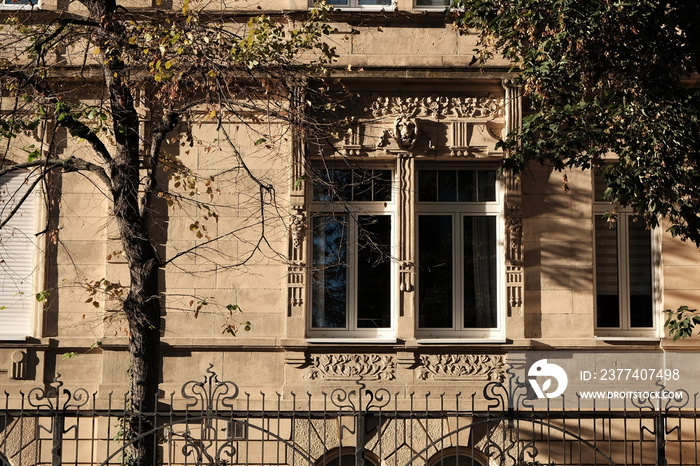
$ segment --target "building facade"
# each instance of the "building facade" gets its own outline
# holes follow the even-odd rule
[[[694,245],[674,239],[661,228],[649,232],[624,208],[609,222],[600,178],[590,171],[560,173],[538,165],[517,176],[498,170],[505,155],[496,143],[520,124],[527,105],[508,62],[495,58],[483,68],[469,66],[477,37],[458,34],[444,14],[445,3],[438,0],[335,0],[330,40],[340,54],[333,73],[352,96],[341,133],[325,139],[293,134],[280,122],[223,125],[256,177],[275,186],[276,203],[261,237],[253,186],[236,172],[223,175],[233,162],[230,152],[213,142],[223,138],[219,121],[204,121],[192,129],[193,145],[172,141],[163,148],[202,177],[213,177],[218,219],[201,220],[202,210],[158,205],[152,226],[165,262],[160,275],[163,308],[161,412],[162,464],[475,464],[663,464],[699,464],[695,397],[697,337],[675,341],[664,333],[664,311],[700,301],[700,254]],[[78,464],[125,461],[107,411],[128,386],[128,329],[108,295],[91,292],[90,284],[129,282],[109,204],[89,176],[68,173],[60,178],[60,203],[45,205],[38,190],[29,192],[25,174],[1,179],[2,213],[13,210],[17,192],[36,196],[3,228],[0,279],[0,375],[9,413],[0,418],[2,464],[53,464],[51,417],[18,422],[42,403],[23,396],[36,387],[56,387],[55,378],[78,400],[83,388],[95,417],[70,419],[60,462]],[[234,13],[265,12],[283,21],[309,10],[304,0],[213,2],[206,8]],[[581,400],[584,390],[622,392],[646,390],[649,381],[655,389],[685,390],[686,399],[677,403],[655,399]],[[566,370],[569,385],[564,397],[549,385],[529,370],[544,359]],[[183,413],[199,388],[207,393],[192,410],[223,401],[230,414],[194,419]],[[50,219],[56,222],[56,236],[38,235]],[[67,6],[44,0],[37,8],[51,12]],[[207,238],[236,232],[207,249]],[[226,389],[229,397],[217,398],[208,389]],[[67,141],[64,151],[80,150],[79,143]],[[180,255],[196,246],[202,253]]]

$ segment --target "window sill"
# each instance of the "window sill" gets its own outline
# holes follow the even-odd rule
[[[632,336],[634,335],[624,336],[619,335],[615,336],[595,336],[595,340],[601,340],[605,342],[647,342],[651,343],[656,342],[660,342],[661,338],[657,336]]]
[[[307,338],[306,342],[310,344],[339,344],[337,343],[346,344],[395,344],[399,341],[395,338],[370,338],[334,337],[325,337],[321,338]]]
[[[443,344],[448,344],[452,345],[457,344],[503,344],[508,341],[504,338],[424,338],[422,339],[417,339],[416,343],[420,345]]]

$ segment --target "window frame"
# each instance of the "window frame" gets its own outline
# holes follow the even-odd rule
[[[437,12],[444,12],[446,8],[450,7],[453,1],[448,0],[446,4],[442,5],[418,5],[418,0],[413,0],[413,9],[418,11]]]
[[[4,2],[7,0],[0,0],[0,10],[9,10],[13,11],[24,10],[32,10],[41,8],[41,0],[36,0],[36,4],[9,4]]]
[[[627,207],[621,208],[613,205],[606,201],[597,199],[598,192],[603,192],[596,188],[596,184],[604,180],[597,174],[593,175],[593,187],[594,195],[592,208],[593,220],[592,228],[593,272],[593,304],[594,332],[596,337],[647,338],[660,338],[662,321],[660,295],[660,257],[661,233],[659,228],[650,229],[650,269],[652,318],[652,327],[631,327],[632,307],[630,301],[630,261],[629,228],[630,224],[637,215],[632,209]],[[616,240],[619,323],[619,327],[602,327],[598,325],[598,283],[597,238],[596,219],[612,210],[616,210]]]
[[[339,5],[329,4],[329,6],[332,6],[334,10],[342,12],[346,11],[353,12],[351,11],[361,12],[365,11],[374,12],[379,12],[383,11],[387,12],[392,11],[396,11],[397,7],[397,0],[392,0],[389,5],[361,5],[358,3],[362,0],[347,0],[348,4],[346,5]],[[311,0],[309,6],[312,7],[314,3],[314,0]]]
[[[505,336],[506,279],[505,248],[505,188],[502,177],[496,173],[495,201],[451,202],[420,201],[417,194],[415,200],[415,213],[414,222],[416,253],[415,321],[414,325],[416,336],[419,342],[425,343],[434,338],[440,340],[455,338],[472,342],[503,342]],[[435,216],[452,214],[452,255],[453,259],[452,268],[452,328],[433,328],[420,326],[420,253],[419,220],[421,216]],[[463,218],[470,217],[495,217],[496,230],[496,326],[492,328],[465,328],[463,320],[465,290],[461,284],[464,280],[464,257],[463,252],[464,237]],[[492,165],[465,165],[443,164],[439,165],[417,165],[416,170],[416,178],[424,170],[491,170],[497,172],[497,168]]]
[[[398,250],[398,209],[396,170],[394,165],[383,164],[348,170],[353,171],[373,171],[386,170],[391,172],[391,201],[348,201],[338,200],[318,201],[313,198],[313,180],[309,184],[309,208],[307,261],[309,265],[308,278],[307,320],[306,325],[307,339],[326,338],[348,338],[354,340],[362,339],[395,341],[397,326],[397,314],[398,298],[397,293],[398,273],[395,260]],[[346,246],[347,263],[346,290],[346,328],[322,328],[313,326],[313,302],[314,232],[313,224],[314,218],[328,214],[342,216],[348,219]],[[391,327],[381,328],[366,328],[358,327],[358,250],[351,245],[356,245],[359,231],[358,218],[367,215],[388,216],[391,222],[390,235],[390,303],[389,307]],[[320,170],[341,170],[349,168],[328,166]]]

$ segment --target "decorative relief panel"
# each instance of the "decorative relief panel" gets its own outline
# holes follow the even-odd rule
[[[323,354],[311,356],[311,367],[309,371],[308,377],[312,379],[339,380],[352,380],[360,378],[364,380],[392,380],[395,378],[396,362],[394,356],[389,355],[355,354]]]
[[[392,115],[429,116],[440,118],[448,117],[461,118],[496,118],[505,116],[505,103],[503,98],[485,97],[466,97],[462,96],[456,97],[438,96],[412,97],[382,96],[374,95],[368,109],[374,117],[382,117]]]
[[[420,355],[420,366],[418,370],[418,378],[425,380],[431,378],[439,380],[457,380],[492,381],[505,381],[506,370],[505,357],[501,355],[479,355],[457,354]]]

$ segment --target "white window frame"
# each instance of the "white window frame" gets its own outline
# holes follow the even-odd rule
[[[660,313],[660,296],[658,279],[659,275],[659,264],[660,258],[659,249],[660,241],[658,228],[650,231],[651,239],[651,276],[652,298],[652,316],[653,320],[652,327],[631,327],[631,312],[629,281],[630,277],[629,266],[629,256],[630,248],[628,242],[629,226],[636,214],[628,209],[622,209],[616,216],[617,261],[619,305],[619,327],[599,327],[597,320],[597,275],[598,267],[595,263],[596,253],[596,235],[595,220],[593,226],[593,251],[594,265],[593,269],[595,334],[601,337],[661,337],[659,331],[661,318]],[[611,210],[609,204],[605,205],[594,204],[594,218],[602,215]]]
[[[308,233],[308,264],[313,268],[313,219],[315,215],[334,214],[348,218],[347,258],[346,309],[346,328],[320,328],[312,326],[313,300],[312,296],[313,284],[313,270],[309,271],[309,292],[307,302],[307,339],[340,338],[395,341],[397,325],[397,273],[395,261],[397,250],[398,227],[396,211],[397,207],[396,174],[395,167],[373,166],[363,170],[391,170],[391,201],[314,201],[311,193],[310,213]],[[390,296],[390,328],[358,328],[357,290],[358,276],[357,252],[352,246],[357,244],[358,231],[357,218],[366,215],[380,215],[389,216],[391,221],[390,274],[391,291]],[[344,169],[344,167],[335,167],[331,169]]]
[[[629,281],[630,277],[629,268],[629,256],[630,248],[628,243],[629,233],[629,226],[636,215],[631,208],[618,208],[605,201],[594,199],[593,206],[593,279],[594,291],[593,295],[595,328],[595,336],[600,337],[628,337],[657,338],[661,337],[661,298],[659,276],[660,278],[660,253],[661,235],[659,227],[650,230],[651,256],[652,315],[653,321],[652,327],[631,327],[631,311]],[[619,327],[599,327],[597,321],[598,317],[597,300],[597,276],[598,268],[596,262],[597,253],[596,242],[596,223],[594,219],[614,210],[616,211],[616,226],[619,312]],[[596,174],[594,180],[594,197],[596,192],[595,184],[603,180]]]
[[[414,223],[416,239],[416,295],[415,332],[419,342],[427,343],[431,339],[446,339],[455,338],[472,342],[503,342],[505,337],[505,278],[505,221],[503,209],[505,202],[505,191],[501,177],[497,175],[495,186],[495,201],[487,202],[421,202],[416,195]],[[419,241],[419,216],[452,214],[452,235],[453,239],[452,254],[454,259],[452,264],[453,322],[452,328],[432,328],[420,327],[420,304]],[[463,218],[468,216],[479,217],[496,217],[496,275],[497,279],[496,294],[496,328],[463,328],[463,300],[465,291],[462,285],[463,279],[463,245],[464,241]],[[497,170],[492,166],[430,166],[416,166],[417,177],[421,170]]]
[[[418,0],[413,0],[413,6],[414,10],[423,11],[428,11],[441,12],[445,11],[445,9],[451,5],[452,1],[450,0],[447,1],[447,4],[443,5],[418,5]]]
[[[40,0],[36,0],[36,2],[34,5],[28,4],[19,4],[5,3],[12,0],[0,0],[0,10],[25,10],[40,9],[41,4]]]
[[[360,5],[360,0],[347,0],[347,5],[328,4],[333,7],[335,11],[391,11],[395,11],[397,7],[397,0],[392,0],[389,5]],[[311,0],[310,5],[312,7],[315,1]]]
[[[7,287],[7,283],[17,280],[18,277],[9,276],[15,272],[5,273],[5,269],[0,266],[0,306],[7,306],[7,309],[0,310],[0,312],[10,312],[13,306],[20,306],[20,311],[11,311],[24,317],[25,323],[12,325],[14,319],[8,314],[6,319],[0,320],[0,341],[18,341],[34,336],[38,327],[38,309],[40,305],[35,299],[36,285],[38,281],[37,258],[39,247],[35,234],[39,219],[38,193],[36,189],[27,198],[20,210],[16,214],[32,217],[17,226],[17,221],[11,221],[6,224],[0,234],[22,235],[27,239],[25,247],[32,249],[25,252],[22,265],[23,272],[21,278],[27,280],[17,289]],[[29,173],[25,171],[17,171],[7,175],[0,183],[0,191],[4,191],[6,185],[10,184],[10,190],[17,190],[21,184],[32,182]],[[5,218],[8,206],[3,201],[0,205],[0,218]],[[8,208],[13,209],[15,204],[10,204]],[[0,258],[4,252],[0,250]]]

